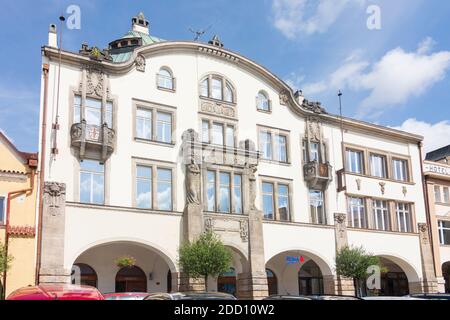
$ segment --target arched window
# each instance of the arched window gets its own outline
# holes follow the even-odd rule
[[[304,264],[300,269],[298,274],[299,284],[299,295],[318,295],[323,294],[324,290],[323,285],[323,278],[322,273],[319,267],[313,260],[310,260]]]
[[[269,295],[274,295],[278,294],[277,279],[277,278],[273,271],[269,269],[266,269],[267,278],[268,286],[268,291]]]
[[[199,88],[201,97],[205,97],[214,99],[219,100],[230,103],[235,103],[236,97],[234,88],[231,83],[222,76],[214,75],[209,75],[201,80]]]
[[[270,112],[270,102],[268,96],[265,92],[261,91],[258,93],[257,100],[257,108],[258,110]]]
[[[174,90],[174,79],[172,74],[170,70],[164,67],[159,70],[159,71],[157,75],[157,84],[158,88],[166,89],[170,90]]]
[[[79,268],[80,281],[79,284],[82,285],[86,285],[90,286],[97,287],[97,283],[98,279],[96,271],[90,266],[86,264],[80,263],[76,263],[78,264],[74,264],[74,267],[71,274],[76,275],[78,274],[78,270],[75,270],[75,268]],[[71,284],[78,284],[77,279],[73,279]]]
[[[136,266],[131,267],[126,267],[122,268],[118,271],[116,275],[115,284],[116,292],[147,292],[147,279],[145,274],[142,269]]]

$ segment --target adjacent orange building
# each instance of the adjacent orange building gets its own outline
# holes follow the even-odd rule
[[[9,139],[0,131],[0,242],[5,248],[8,254],[13,259],[7,272],[1,275],[0,282],[0,290],[2,296],[6,296],[17,288],[29,285],[34,285],[35,281],[36,241],[36,212],[37,192],[38,188],[36,171],[38,162],[36,153],[27,153],[19,151]]]

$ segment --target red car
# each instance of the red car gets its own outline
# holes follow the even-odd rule
[[[106,300],[143,300],[148,296],[151,294],[147,293],[135,292],[132,292],[128,293],[114,293],[104,294],[105,301]]]
[[[8,296],[7,300],[104,300],[103,296],[95,287],[66,284],[39,284],[41,285],[24,287],[16,290]]]

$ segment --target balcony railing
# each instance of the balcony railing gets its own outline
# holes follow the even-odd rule
[[[332,166],[328,163],[320,163],[316,161],[305,163],[303,169],[304,174],[304,178],[307,183],[309,188],[318,188],[322,190],[325,189],[332,180]]]
[[[73,124],[71,128],[71,145],[79,151],[79,156],[82,160],[89,152],[89,157],[97,159],[102,161],[106,161],[114,150],[115,142],[115,131],[104,124],[101,126],[87,124],[84,119],[82,122]]]

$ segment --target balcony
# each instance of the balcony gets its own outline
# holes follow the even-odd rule
[[[80,158],[83,159],[87,156],[91,159],[99,160],[103,162],[107,160],[114,150],[115,140],[115,131],[104,124],[101,126],[87,124],[84,120],[82,122],[73,124],[71,128],[71,146],[77,150]]]
[[[332,181],[332,166],[328,163],[320,163],[316,161],[312,161],[305,164],[303,168],[304,178],[307,183],[309,188],[314,189],[318,189],[323,190],[327,188],[329,183]]]

